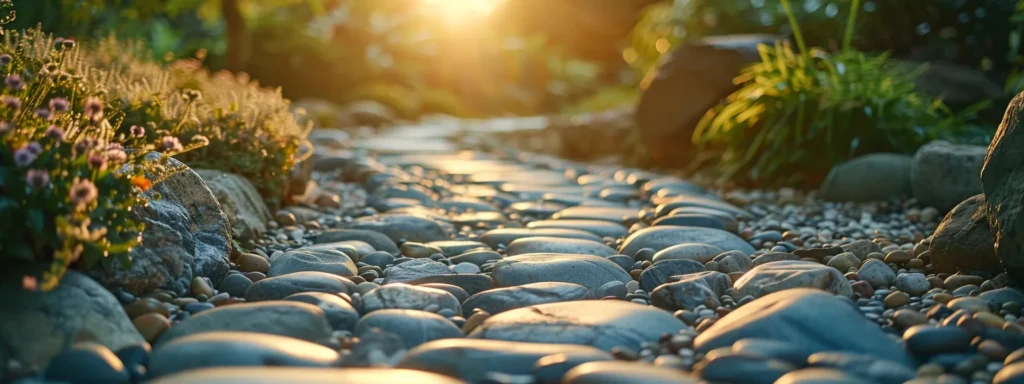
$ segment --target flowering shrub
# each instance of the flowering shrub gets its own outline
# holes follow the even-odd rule
[[[198,139],[210,145],[175,157],[191,167],[214,169],[235,173],[249,179],[272,207],[285,196],[292,167],[309,152],[303,150],[310,127],[299,124],[289,109],[289,101],[283,98],[279,90],[261,88],[244,74],[235,75],[228,72],[209,73],[201,64],[201,58],[174,61],[166,68],[145,58],[150,56],[141,45],[107,38],[88,52],[79,65],[83,67],[110,67],[116,69],[116,76],[92,75],[91,79],[104,87],[113,107],[125,116],[120,131],[127,135],[132,127],[142,127],[150,140],[171,137],[187,143]],[[163,141],[162,145],[174,147],[175,143]]]
[[[105,267],[130,265],[129,255],[131,248],[139,243],[143,225],[131,217],[132,207],[146,205],[147,199],[143,193],[168,173],[159,162],[145,162],[141,156],[156,148],[170,155],[199,146],[182,147],[175,137],[164,138],[159,148],[151,144],[142,127],[132,128],[130,134],[118,134],[118,116],[107,108],[102,91],[90,85],[85,76],[69,65],[79,53],[73,41],[53,39],[36,31],[8,33],[0,50],[0,75],[4,80],[0,98],[0,218],[0,263],[49,262],[49,267],[39,276],[26,276],[22,282],[26,288],[48,290],[54,288],[69,267],[88,269],[102,263]]]

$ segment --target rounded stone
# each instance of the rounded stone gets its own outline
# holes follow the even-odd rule
[[[320,292],[304,292],[288,296],[283,299],[285,301],[293,301],[306,303],[314,305],[323,310],[331,326],[335,330],[352,330],[359,318],[359,312],[352,306],[350,302],[335,294]]]
[[[589,345],[608,351],[616,347],[621,347],[639,350],[644,343],[655,342],[665,333],[675,334],[686,326],[668,312],[647,306],[627,302],[602,300],[598,301],[577,301],[543,304],[513,310],[492,316],[472,332],[468,337],[475,338],[527,342]]]
[[[755,251],[748,243],[738,236],[723,230],[708,228],[668,226],[658,226],[642,229],[632,234],[625,239],[619,253],[627,255],[631,255],[643,248],[650,248],[656,251],[660,251],[677,244],[688,243],[700,243],[712,245],[726,251],[737,250],[749,255]]]
[[[375,328],[397,335],[406,348],[410,349],[431,341],[452,338],[460,338],[464,336],[460,329],[447,319],[434,313],[417,310],[395,309],[381,309],[368,314],[361,318],[355,326],[354,333],[357,338]]]
[[[209,332],[176,339],[162,345],[154,351],[150,359],[149,372],[150,377],[159,377],[202,368],[225,367],[262,367],[266,366],[327,367],[336,363],[339,358],[338,353],[331,349],[311,342],[284,336],[246,332]]]
[[[154,342],[164,332],[171,327],[171,323],[165,316],[158,313],[149,313],[137,317],[132,320],[132,322],[141,335],[150,343]]]
[[[46,365],[43,375],[47,380],[57,382],[84,383],[129,383],[129,375],[120,359],[111,351],[104,346],[94,343],[79,343],[53,357]]]
[[[579,284],[589,289],[594,290],[612,281],[626,283],[632,280],[628,273],[614,263],[602,257],[589,255],[545,254],[530,254],[507,257],[495,264],[492,275],[495,287],[508,287],[540,282],[561,282]]]
[[[554,282],[547,282],[543,283],[534,283],[511,287],[497,288],[478,293],[472,296],[463,303],[463,313],[471,313],[475,310],[482,309],[493,315],[507,311],[539,304],[580,300],[591,300],[596,298],[589,289],[578,284]]]

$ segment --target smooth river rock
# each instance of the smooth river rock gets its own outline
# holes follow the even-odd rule
[[[250,286],[245,293],[245,298],[247,302],[270,300],[279,300],[296,293],[311,292],[322,292],[334,294],[356,292],[356,285],[348,279],[335,275],[322,272],[296,272],[290,274],[262,279]]]
[[[816,263],[804,261],[777,261],[760,265],[747,272],[735,282],[734,286],[741,296],[751,295],[756,298],[780,291],[799,288],[815,288],[846,297],[851,297],[853,293],[851,284],[839,270]]]
[[[276,335],[250,332],[209,332],[179,338],[161,345],[153,351],[148,368],[149,377],[158,377],[195,369],[218,367],[252,367],[275,366],[308,367],[327,367],[338,362],[339,354],[330,348],[295,338]]]
[[[463,313],[468,314],[479,308],[485,310],[492,315],[511,310],[539,304],[580,300],[589,300],[596,299],[590,289],[577,284],[553,282],[544,282],[521,285],[512,287],[498,288],[478,293],[472,296],[463,303]]]
[[[20,274],[5,275],[0,282],[0,353],[0,361],[12,359],[39,366],[77,341],[92,341],[114,350],[127,346],[145,342],[142,335],[138,332],[115,297],[90,277],[75,271],[68,271],[56,288],[48,292],[28,291],[21,286]]]
[[[568,239],[549,237],[530,237],[513,241],[508,245],[507,256],[513,256],[525,254],[542,253],[579,254],[601,256],[608,256],[615,255],[616,251],[612,248],[602,243],[589,240],[577,239]]]
[[[597,301],[579,301],[543,304],[509,311],[490,317],[470,334],[470,338],[527,342],[539,342],[587,345],[610,351],[614,347],[623,347],[638,351],[644,342],[656,342],[663,333],[673,334],[685,328],[684,324],[666,311],[648,306],[629,302],[601,300]]]
[[[907,366],[914,366],[909,356],[898,342],[889,337],[875,324],[863,316],[853,304],[828,293],[817,289],[795,288],[770,294],[738,308],[720,319],[697,337],[694,342],[694,349],[698,352],[706,353],[717,348],[730,346],[742,339],[752,338],[777,340],[787,342],[805,349],[810,354],[829,351],[859,353],[871,355]]]
[[[403,369],[377,368],[269,368],[253,369],[249,367],[236,367],[234,368],[210,368],[183,372],[179,374],[166,376],[150,382],[154,384],[240,384],[244,383],[275,384],[311,384],[334,383],[377,383],[456,384],[465,384],[466,382],[447,376],[422,371]]]
[[[158,345],[186,336],[208,332],[223,331],[254,332],[291,337],[316,343],[324,342],[331,338],[332,329],[325,312],[318,307],[307,303],[288,301],[269,301],[258,303],[246,303],[224,306],[200,312],[173,326],[161,336]]]
[[[689,243],[698,243],[711,245],[726,251],[736,250],[748,255],[755,251],[752,246],[738,236],[723,230],[709,228],[668,226],[659,226],[646,228],[635,232],[625,239],[619,253],[631,256],[641,249],[648,248],[659,251],[678,244]]]
[[[275,257],[271,261],[267,277],[273,277],[285,275],[290,273],[311,271],[327,273],[344,277],[355,276],[357,269],[352,259],[344,253],[336,250],[324,248],[302,248],[290,251]]]
[[[400,338],[405,348],[414,348],[424,343],[436,340],[465,337],[462,331],[449,320],[436,314],[420,310],[398,309],[380,309],[366,315],[355,325],[354,335],[358,337],[376,328],[396,335]]]
[[[436,311],[450,309],[457,315],[462,315],[462,308],[457,298],[449,292],[439,289],[403,284],[388,284],[374,289],[366,293],[362,299],[363,305],[361,310],[364,314],[383,309],[398,309],[427,310],[429,306],[437,307]]]
[[[491,230],[482,234],[479,240],[492,248],[497,249],[499,245],[508,245],[515,240],[523,238],[534,237],[552,237],[589,240],[597,242],[601,242],[602,238],[590,232],[573,229],[547,228],[534,229],[525,228],[502,228]]]
[[[558,354],[563,354],[577,360],[604,361],[614,359],[609,353],[590,346],[563,344],[550,344],[542,342],[532,343],[475,339],[449,339],[430,342],[419,346],[407,353],[397,367],[438,373],[460,378],[469,382],[482,382],[490,371],[512,375],[531,375],[536,362],[543,357]]]
[[[613,262],[599,256],[585,255],[551,254],[530,254],[507,257],[495,264],[492,275],[495,287],[509,287],[541,282],[562,282],[579,284],[589,289],[594,290],[611,281],[619,281],[625,284],[633,279],[627,273]]]

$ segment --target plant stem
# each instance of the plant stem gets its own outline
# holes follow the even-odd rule
[[[793,30],[794,36],[801,53],[804,56],[810,56],[803,38],[801,30],[794,14],[792,11],[790,4],[788,0],[781,0],[782,5]]]
[[[843,49],[844,52],[848,52],[850,50],[856,22],[857,18],[860,8],[860,0],[853,0],[848,19],[846,25],[844,36]]]

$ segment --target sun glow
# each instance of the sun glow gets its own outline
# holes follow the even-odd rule
[[[471,22],[494,12],[505,0],[421,0],[427,9],[428,14],[435,15],[438,19],[449,23],[458,24]]]

